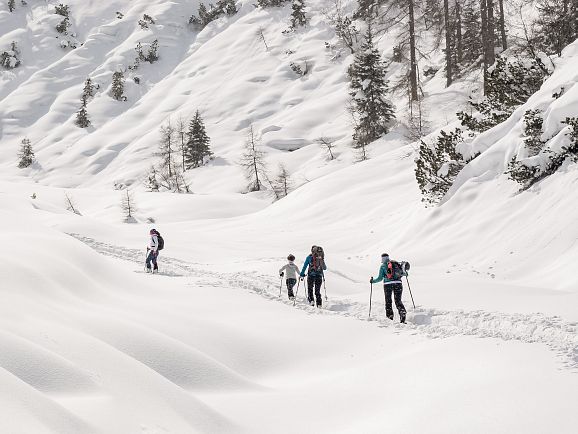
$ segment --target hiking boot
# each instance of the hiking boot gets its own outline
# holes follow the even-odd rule
[[[295,296],[289,296],[289,300],[293,301],[294,299],[295,301]]]
[[[387,318],[393,321],[394,317],[393,315],[389,316],[391,315],[387,315]]]
[[[403,313],[401,314],[400,315],[400,322],[405,324],[406,322],[406,315],[407,314]]]
[[[147,267],[146,269],[146,273],[151,273],[152,270],[150,270],[152,269]]]
[[[312,300],[310,300],[309,303],[310,306],[314,306],[314,301]]]

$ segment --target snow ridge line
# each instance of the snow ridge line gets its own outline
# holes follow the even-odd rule
[[[520,342],[545,344],[560,357],[564,366],[578,373],[578,323],[569,323],[556,316],[550,317],[540,313],[524,314],[510,314],[482,311],[450,311],[419,307],[408,313],[407,324],[394,323],[383,316],[383,303],[375,303],[374,313],[379,319],[374,316],[370,321],[374,321],[385,327],[393,327],[397,332],[408,331],[421,334],[431,338],[441,338],[459,335],[496,338],[505,341],[515,340]],[[225,279],[230,286],[248,290],[270,300],[280,302],[292,306],[293,302],[278,296],[278,283],[267,283],[265,289],[262,282],[271,282],[271,276],[258,273],[220,273],[207,270],[202,268],[204,264],[195,264],[162,255],[162,276],[204,278],[209,280],[201,283],[211,286],[221,285]],[[368,321],[368,305],[346,299],[328,300],[322,310],[311,306],[305,301],[296,303],[295,307],[311,314],[333,314]],[[135,263],[144,264],[144,251],[106,244],[77,234],[68,234],[91,247],[100,254]],[[299,294],[304,295],[303,287]]]

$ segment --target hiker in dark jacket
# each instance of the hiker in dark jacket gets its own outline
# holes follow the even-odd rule
[[[395,319],[392,306],[392,293],[394,296],[395,304],[400,316],[400,322],[405,324],[406,318],[406,310],[402,302],[402,295],[403,287],[401,278],[397,279],[394,278],[392,265],[388,253],[381,254],[381,264],[378,276],[375,280],[372,276],[370,279],[370,283],[377,283],[383,280],[384,282],[384,287],[386,307],[386,316],[391,320]]]
[[[312,246],[311,253],[306,259],[301,271],[300,276],[302,280],[305,276],[305,271],[308,267],[307,277],[308,299],[309,304],[313,305],[314,300],[313,293],[313,288],[315,288],[315,298],[317,307],[322,307],[322,297],[320,291],[321,286],[323,282],[324,275],[323,271],[327,269],[324,259],[324,253],[322,248],[317,246]]]

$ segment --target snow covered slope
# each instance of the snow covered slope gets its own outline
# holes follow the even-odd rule
[[[197,1],[69,1],[75,38],[85,44],[74,50],[61,50],[55,29],[54,2],[30,0],[12,15],[0,8],[0,50],[16,39],[22,50],[23,67],[0,74],[0,221],[3,244],[0,256],[0,404],[10,417],[0,419],[0,433],[30,433],[349,432],[354,433],[575,432],[578,361],[578,292],[574,265],[578,259],[575,185],[578,173],[573,164],[524,193],[502,173],[521,143],[521,119],[526,108],[542,108],[546,115],[544,136],[563,143],[562,119],[574,111],[576,45],[569,47],[543,88],[506,122],[478,138],[472,145],[483,154],[466,167],[443,205],[424,209],[414,178],[415,144],[408,144],[401,127],[370,146],[371,160],[353,165],[347,109],[347,54],[337,60],[324,42],[336,40],[322,13],[328,1],[310,2],[311,26],[287,37],[289,7],[264,11],[239,1],[239,14],[213,22],[198,34],[185,24],[198,7]],[[208,166],[190,172],[194,195],[145,192],[139,181],[156,152],[160,124],[192,113],[202,110],[217,158]],[[253,122],[262,135],[269,163],[286,162],[298,188],[277,203],[264,193],[241,194],[245,182],[237,163],[247,127]],[[278,270],[288,253],[294,253],[300,266],[313,243],[324,246],[327,255],[326,298],[323,311],[306,305],[301,285],[296,306],[279,296]],[[372,320],[368,321],[370,275],[376,275],[382,251],[412,263],[410,281],[416,308],[406,286],[403,299],[409,310],[407,326],[385,320],[382,288],[373,285]],[[434,129],[446,125],[471,90],[471,82],[460,82],[444,91],[442,73],[425,84]],[[153,220],[167,242],[160,258],[161,276],[148,276],[142,270],[146,236]],[[94,126],[83,131],[72,124],[87,75],[102,87],[87,106]],[[159,39],[160,61],[131,73],[135,44]],[[123,224],[115,182],[130,185],[135,192],[137,224]],[[34,143],[39,163],[28,170],[15,169],[17,147],[25,135]],[[108,96],[111,74],[119,68],[127,71],[127,102],[118,102]],[[337,159],[329,162],[313,140],[322,135],[337,140]],[[300,79],[288,64],[307,60],[312,72]],[[146,30],[136,24],[145,12],[157,22]],[[66,211],[65,194],[73,198],[81,215]],[[390,54],[393,40],[385,35],[379,48]],[[269,51],[255,33],[262,26]],[[566,91],[559,99],[551,98],[563,86]]]

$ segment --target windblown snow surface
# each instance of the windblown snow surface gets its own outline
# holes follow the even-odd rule
[[[239,14],[216,21],[198,34],[185,24],[198,5],[196,1],[112,0],[106,2],[70,0],[72,27],[82,47],[63,51],[55,31],[54,1],[29,1],[10,15],[4,3],[0,7],[0,50],[17,40],[24,65],[12,71],[0,71],[0,276],[0,433],[83,433],[575,433],[578,422],[578,290],[575,265],[578,261],[578,172],[572,163],[523,194],[503,173],[509,159],[521,149],[523,111],[535,107],[545,111],[544,137],[553,149],[564,144],[566,130],[561,121],[577,112],[578,43],[568,47],[540,91],[503,124],[479,137],[471,146],[483,154],[466,168],[441,207],[423,208],[413,174],[416,145],[407,143],[401,125],[370,147],[371,160],[353,164],[347,109],[347,50],[338,58],[324,44],[337,42],[324,16],[328,1],[310,1],[310,25],[286,36],[290,6],[263,11],[239,1]],[[190,115],[198,108],[203,113],[216,157],[208,166],[189,172],[193,194],[146,193],[140,180],[155,156],[160,124]],[[274,204],[266,193],[241,194],[245,182],[237,164],[248,124],[258,130],[271,168],[282,160],[293,174],[296,189]],[[295,307],[287,298],[277,274],[287,254],[294,253],[300,266],[312,244],[323,245],[327,256],[326,293],[323,310],[308,306],[300,286]],[[376,276],[383,251],[412,263],[410,279],[415,309],[406,282],[403,299],[409,312],[406,326],[386,319],[381,286],[373,286],[372,315],[368,318],[371,275]],[[476,88],[464,80],[445,90],[442,72],[425,83],[431,122],[437,129],[454,121],[453,114]],[[161,61],[139,67],[140,86],[128,74],[126,103],[108,97],[111,73],[134,62],[134,45],[159,40]],[[166,241],[158,275],[144,274],[143,265],[150,217]],[[73,124],[84,80],[90,75],[102,87],[88,106],[93,126],[83,131]],[[133,224],[123,223],[115,183],[131,186],[138,207]],[[24,135],[34,144],[38,162],[28,169],[16,169],[16,152]],[[336,160],[329,161],[314,140],[321,135],[336,140]],[[307,61],[312,73],[297,78],[288,64]],[[157,23],[142,31],[136,23],[147,12]],[[379,42],[385,55],[391,55],[392,37],[385,35]],[[66,211],[65,194],[73,199],[81,215]],[[262,26],[270,50],[266,51],[255,32]]]

